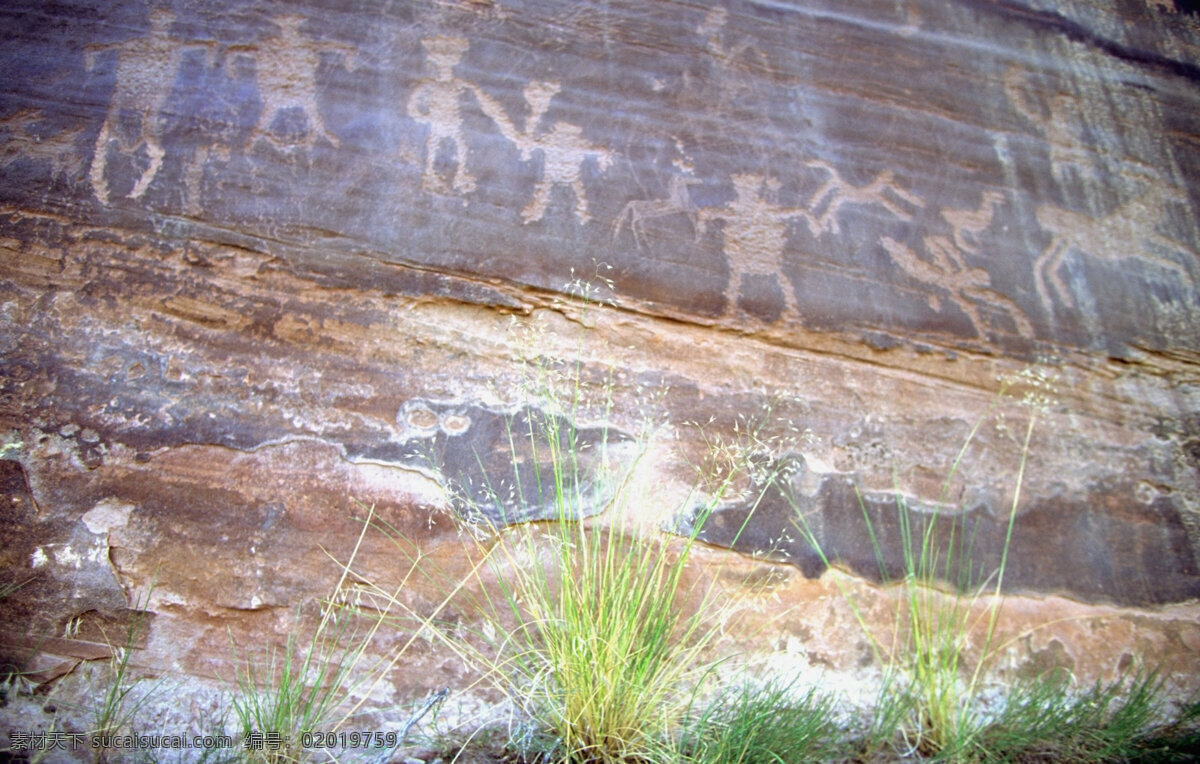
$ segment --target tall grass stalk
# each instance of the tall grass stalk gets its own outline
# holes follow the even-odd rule
[[[1002,587],[1024,476],[1030,440],[1037,421],[1037,411],[1032,411],[1026,426],[999,565],[984,581],[977,581],[970,553],[974,542],[960,536],[966,530],[953,522],[950,537],[944,552],[935,541],[936,515],[926,518],[919,552],[914,553],[906,542],[904,602],[907,642],[901,661],[910,679],[917,718],[918,748],[926,752],[962,755],[972,749],[984,723],[976,700],[984,674],[992,658],[995,632],[1002,604]],[[902,539],[909,540],[907,507],[901,507]],[[961,677],[972,652],[978,657],[965,682]],[[984,628],[982,644],[973,647],[971,637],[981,624]],[[954,582],[955,591],[947,592],[937,585],[937,577]],[[979,613],[979,602],[990,590],[991,597]]]
[[[534,448],[533,460],[546,463],[550,472],[535,478],[553,494],[554,520],[494,529],[478,543],[473,585],[453,584],[461,606],[479,626],[466,632],[431,628],[427,632],[449,646],[510,698],[522,717],[518,727],[541,727],[539,733],[524,736],[528,754],[536,747],[553,758],[576,762],[620,762],[661,758],[686,711],[691,687],[705,672],[704,650],[719,633],[721,610],[712,590],[687,581],[686,570],[697,535],[679,539],[630,519],[625,511],[631,468],[615,476],[611,500],[604,509],[605,522],[584,519],[593,495],[579,471],[579,447],[573,429],[551,416],[531,422],[529,432],[511,434],[514,439],[528,437]],[[377,524],[405,551],[413,547],[393,527]]]
[[[949,758],[970,759],[985,723],[977,698],[994,654],[994,640],[1002,602],[1002,589],[1033,432],[1048,399],[1039,394],[1026,396],[1029,414],[1020,448],[1019,463],[997,568],[981,578],[972,557],[976,538],[968,536],[965,515],[943,519],[936,513],[921,513],[920,527],[913,528],[913,513],[897,487],[897,515],[903,559],[903,575],[890,635],[883,639],[868,624],[860,607],[841,580],[837,582],[885,673],[874,725],[867,736],[877,744],[900,733],[912,751]],[[951,464],[937,502],[943,505],[969,447],[1006,392],[1004,385],[987,410],[976,421]],[[861,493],[859,503],[885,584],[895,583],[887,575],[883,552]],[[795,525],[828,567],[837,564],[829,558],[802,514],[797,510]],[[1036,388],[1045,387],[1045,377],[1026,375]],[[973,639],[982,631],[981,644],[975,645]],[[950,525],[943,534],[939,526]]]
[[[289,635],[282,651],[272,649],[263,669],[249,657],[236,657],[236,693],[231,702],[245,735],[254,735],[261,744],[246,752],[248,760],[276,763],[306,761],[303,739],[304,732],[336,732],[356,716],[371,693],[405,653],[412,640],[386,659],[371,656],[369,649],[386,618],[388,604],[396,599],[398,589],[383,600],[383,611],[376,611],[373,618],[363,619],[351,591],[351,572],[375,510],[371,508],[348,561],[340,563],[341,575],[331,597],[322,602],[321,617],[310,639],[304,641],[294,632]],[[403,587],[413,572],[411,568],[399,585]]]
[[[633,495],[632,476],[645,452],[644,439],[630,462],[603,475],[583,468],[584,448],[608,449],[608,437],[586,447],[572,424],[585,418],[580,364],[563,369],[534,363],[531,370],[537,404],[521,409],[532,413],[509,431],[515,493],[554,508],[552,520],[505,527],[471,527],[465,535],[477,544],[469,582],[432,573],[468,617],[447,629],[434,624],[423,633],[446,644],[508,698],[519,715],[511,743],[522,752],[570,762],[660,761],[671,750],[671,738],[684,719],[695,684],[710,670],[705,651],[721,633],[727,606],[718,600],[714,587],[689,574],[688,562],[706,517],[738,475],[725,473],[686,537],[670,535],[630,512],[635,502],[653,500]],[[419,558],[415,543],[378,519],[376,524],[412,562]],[[520,458],[533,465],[532,476],[516,467]],[[612,464],[607,452],[587,463]],[[466,515],[486,518],[483,507]],[[608,497],[604,506],[596,507],[597,496]],[[612,401],[606,396],[602,409],[608,413]]]
[[[248,740],[259,735],[259,745],[248,744],[247,758],[252,761],[275,762],[303,761],[302,733],[333,724],[333,715],[342,701],[353,670],[366,642],[357,638],[344,614],[333,615],[332,609],[327,609],[310,642],[304,646],[295,634],[290,634],[282,651],[272,650],[264,668],[247,657],[236,677],[238,691],[232,701],[234,710],[241,724],[243,739]]]
[[[34,579],[33,576],[22,581],[0,584],[0,601],[12,595]]]
[[[146,608],[153,590],[152,585],[144,599],[140,597],[134,602],[130,619],[126,625],[123,639],[116,646],[110,641],[109,646],[112,653],[108,667],[110,676],[98,703],[94,710],[90,738],[98,743],[94,748],[96,761],[107,761],[109,754],[107,740],[113,736],[127,732],[139,713],[150,701],[154,693],[161,684],[157,682],[142,688],[142,692],[137,693],[138,681],[131,679],[131,659],[146,628]]]

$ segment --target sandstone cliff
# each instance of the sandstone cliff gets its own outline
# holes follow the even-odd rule
[[[357,537],[356,498],[433,548],[450,549],[469,494],[484,497],[512,471],[506,420],[535,416],[519,394],[531,357],[544,367],[581,363],[583,378],[612,396],[577,422],[591,442],[629,448],[648,419],[667,424],[650,438],[649,507],[675,528],[687,526],[691,461],[762,423],[762,460],[793,465],[750,517],[746,499],[723,500],[703,538],[748,555],[739,565],[780,577],[776,594],[806,613],[776,625],[814,656],[843,661],[806,594],[825,567],[790,530],[798,507],[845,570],[877,578],[858,498],[886,529],[897,491],[923,512],[964,513],[980,537],[979,564],[993,565],[1015,485],[1028,393],[1042,395],[1006,583],[1032,622],[1068,617],[1071,625],[1028,638],[1018,661],[1049,654],[1103,671],[1135,652],[1194,673],[1200,644],[1200,499],[1200,28],[1169,2],[734,2],[723,4],[471,0],[403,3],[6,2],[0,56],[0,418],[4,581],[27,583],[0,603],[10,658],[54,675],[89,657],[153,582],[148,664],[205,677],[228,660],[228,635],[282,633],[296,603],[324,594],[339,572],[322,550],[343,559]],[[516,496],[489,509],[493,521],[527,520],[545,509]],[[940,486],[977,417],[987,418],[944,497]],[[994,410],[1001,377],[1017,381]]]

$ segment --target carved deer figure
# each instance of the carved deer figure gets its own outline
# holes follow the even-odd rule
[[[613,232],[614,242],[627,224],[633,235],[636,244],[640,250],[644,243],[644,233],[643,222],[648,219],[664,217],[676,214],[685,214],[690,221],[695,235],[699,236],[698,210],[690,197],[688,187],[700,183],[699,179],[682,175],[673,175],[670,181],[668,196],[662,199],[642,200],[632,200],[625,205],[615,222]]]
[[[1036,259],[1034,265],[1035,285],[1043,303],[1048,310],[1051,304],[1047,280],[1066,307],[1075,308],[1075,301],[1061,274],[1066,256],[1074,250],[1097,259],[1113,263],[1135,258],[1176,274],[1192,289],[1195,283],[1189,269],[1175,259],[1152,252],[1147,245],[1167,251],[1188,262],[1194,262],[1197,254],[1184,244],[1159,233],[1153,227],[1162,220],[1165,205],[1170,201],[1188,202],[1187,197],[1176,188],[1160,183],[1149,183],[1147,192],[1120,205],[1104,216],[1097,218],[1086,214],[1050,205],[1040,206],[1035,213],[1039,225],[1053,236],[1051,241]]]
[[[811,196],[807,206],[812,216],[805,218],[814,237],[824,232],[841,233],[837,215],[842,206],[849,204],[867,205],[878,204],[901,220],[909,221],[913,216],[886,195],[889,193],[912,207],[924,208],[924,201],[919,197],[895,184],[893,173],[889,170],[882,171],[869,183],[863,186],[854,186],[843,179],[836,168],[823,160],[810,160],[803,163],[808,167],[825,171],[829,177]],[[824,206],[824,212],[816,212]]]

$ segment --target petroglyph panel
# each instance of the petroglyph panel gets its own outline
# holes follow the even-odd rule
[[[279,14],[232,2],[212,8],[121,7],[71,37],[25,39],[24,48],[56,45],[71,63],[55,75],[60,86],[105,102],[99,111],[37,104],[45,126],[57,129],[50,171],[83,193],[77,165],[86,161],[92,206],[142,217],[183,214],[195,224],[234,225],[264,249],[281,240],[338,252],[556,290],[599,261],[610,265],[617,298],[640,310],[701,318],[750,329],[862,332],[864,325],[945,345],[1029,348],[1036,343],[1105,348],[1124,341],[1167,347],[1197,335],[1197,234],[1187,174],[1196,144],[1165,125],[1194,100],[1185,62],[1156,51],[1153,67],[1112,56],[1082,20],[1045,16],[1043,28],[1022,22],[1049,53],[1038,59],[1007,54],[1020,31],[994,33],[987,16],[921,13],[921,4],[694,9],[643,16],[617,5],[602,13],[531,4],[327,14],[301,5]],[[7,158],[31,145],[17,122],[34,113],[20,95],[45,87],[36,69],[9,78]],[[1174,317],[1150,333],[1102,317],[1166,303]],[[964,61],[949,40],[985,28],[995,42]],[[1132,273],[1120,293],[1100,285],[1115,267]],[[887,72],[857,51],[890,49]],[[953,76],[930,76],[953,58]],[[903,95],[887,93],[889,82],[904,82]],[[863,24],[883,12],[886,24]]]

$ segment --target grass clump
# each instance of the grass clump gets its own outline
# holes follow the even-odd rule
[[[265,663],[234,655],[237,666],[232,706],[240,724],[246,760],[274,764],[306,761],[312,757],[306,746],[306,733],[336,733],[356,716],[375,687],[404,656],[411,639],[386,660],[374,656],[369,649],[387,616],[387,602],[395,601],[397,591],[390,592],[381,611],[376,611],[373,618],[363,619],[361,610],[348,604],[354,596],[350,572],[373,513],[372,507],[348,562],[340,565],[343,571],[331,597],[321,603],[321,615],[311,637],[306,640],[291,632],[282,651],[271,649]],[[315,743],[323,758],[332,753],[323,742]],[[403,734],[387,739],[389,747],[403,742]],[[301,621],[301,612],[297,610],[297,622]]]
[[[522,617],[514,636],[514,648],[504,660],[505,684],[533,701],[531,711],[551,729],[569,760],[610,762],[646,758],[665,738],[682,713],[685,689],[698,668],[701,650],[714,632],[703,630],[701,615],[686,615],[680,595],[680,581],[687,555],[686,548],[673,557],[663,545],[638,537],[613,537],[577,524],[554,542],[558,557],[555,571],[547,576],[519,574],[512,590],[505,594],[507,605]]]
[[[1130,761],[1158,764],[1174,764],[1180,762],[1189,762],[1200,761],[1200,701],[1194,693],[1190,700],[1182,705],[1172,721],[1156,726],[1141,736],[1138,753],[1130,756]]]
[[[698,764],[789,764],[793,762],[827,761],[841,753],[840,733],[834,721],[834,700],[811,688],[801,694],[794,682],[772,680],[761,686],[747,683],[725,689],[686,725],[679,743],[681,760]]]
[[[242,661],[236,676],[237,691],[232,700],[232,707],[239,721],[248,760],[269,763],[303,761],[303,733],[327,730],[340,720],[337,713],[357,678],[353,674],[368,642],[353,631],[351,614],[327,604],[313,636],[307,644],[302,644],[296,635],[290,634],[282,651],[272,650],[264,666],[259,666],[249,659]]]
[[[110,752],[108,742],[115,736],[128,732],[141,711],[147,706],[160,683],[154,683],[138,692],[138,681],[131,678],[131,658],[146,629],[146,610],[153,588],[146,593],[144,602],[140,598],[135,602],[125,629],[124,637],[118,645],[109,644],[112,654],[108,661],[109,678],[97,704],[92,713],[92,722],[88,737],[97,761],[108,761]]]
[[[549,520],[499,527],[480,520],[496,514],[490,506],[460,506],[458,515],[475,519],[463,535],[475,541],[475,559],[467,580],[446,575],[440,582],[468,617],[446,628],[429,628],[425,634],[446,644],[508,698],[516,713],[509,746],[524,758],[576,762],[671,761],[675,736],[686,716],[694,689],[711,668],[705,653],[722,631],[725,606],[717,601],[713,586],[690,574],[689,562],[703,520],[686,536],[669,534],[659,527],[661,512],[634,513],[641,498],[630,487],[649,437],[597,437],[582,438],[576,424],[589,418],[584,410],[598,411],[592,418],[605,421],[612,405],[607,387],[600,403],[587,402],[593,388],[583,382],[582,363],[563,365],[534,361],[528,365],[526,401],[508,423],[513,469],[506,481],[511,495],[550,509]],[[413,560],[416,546],[394,528],[375,522]],[[738,476],[723,473],[709,509]],[[454,496],[461,503],[479,500],[477,496]],[[610,452],[619,441],[622,457]]]
[[[1016,439],[1020,453],[1011,502],[1003,522],[998,562],[989,571],[976,555],[976,526],[968,523],[966,511],[948,515],[911,509],[897,489],[896,509],[903,563],[900,577],[888,576],[883,550],[861,492],[859,504],[884,584],[895,587],[897,601],[889,629],[881,636],[871,629],[849,589],[838,581],[884,672],[880,693],[864,738],[862,757],[869,758],[888,746],[903,756],[957,762],[1061,762],[1184,761],[1196,747],[1200,707],[1188,706],[1178,722],[1157,726],[1166,690],[1157,673],[1141,671],[1077,691],[1063,673],[1052,673],[1015,684],[1004,691],[999,712],[986,709],[981,696],[997,653],[996,632],[1003,600],[1003,585],[1033,435],[1040,416],[1050,406],[1050,379],[1031,369],[1015,380],[1006,381],[992,406],[976,421],[949,469],[936,505],[945,506],[951,484],[981,426],[1015,381],[1029,390],[1018,402],[1028,411],[1022,436]],[[833,565],[799,511],[796,525],[827,565]]]
[[[511,434],[533,444],[533,461],[549,466],[535,479],[552,494],[553,520],[500,528],[473,528],[480,557],[471,570],[474,581],[454,583],[460,605],[479,626],[457,634],[434,628],[428,632],[445,642],[509,698],[520,715],[511,744],[521,755],[575,762],[659,761],[668,754],[671,735],[685,715],[691,688],[705,672],[704,650],[719,633],[720,610],[711,592],[687,580],[688,561],[696,536],[679,539],[632,519],[625,511],[628,470],[607,478],[615,483],[602,520],[593,519],[596,475],[579,475],[579,444],[565,418],[548,415],[524,418],[530,431]],[[381,525],[403,550],[412,548],[394,529]]]
[[[1160,715],[1163,684],[1155,673],[1142,671],[1107,683],[1099,681],[1082,692],[1074,691],[1067,672],[1053,672],[1020,682],[1010,689],[1003,709],[995,720],[978,735],[977,758],[989,762],[1068,762],[1079,764],[1132,760],[1147,752],[1147,736]]]
[[[688,578],[688,562],[707,513],[738,474],[726,473],[712,499],[685,537],[670,537],[657,528],[632,520],[627,512],[632,499],[622,484],[606,509],[608,524],[578,520],[586,513],[581,494],[561,490],[582,481],[561,478],[574,468],[571,456],[575,452],[571,430],[548,431],[558,518],[545,529],[521,528],[504,535],[495,548],[504,563],[497,611],[486,618],[498,629],[502,621],[518,624],[496,663],[512,696],[528,699],[527,713],[543,722],[559,745],[558,757],[571,762],[661,761],[671,756],[671,738],[685,721],[694,689],[714,667],[705,654],[722,630],[729,607],[718,601],[713,587]],[[549,565],[521,564],[548,548]]]
[[[879,635],[871,629],[853,596],[843,587],[843,592],[885,673],[873,721],[866,735],[868,746],[885,745],[900,737],[903,751],[950,760],[973,760],[981,756],[980,737],[987,723],[978,701],[988,667],[995,655],[994,638],[1002,601],[1001,593],[1032,436],[1040,414],[1049,406],[1047,376],[1030,371],[1020,380],[1032,389],[1021,402],[1028,410],[1011,504],[1006,517],[998,566],[986,572],[972,556],[976,539],[963,511],[945,518],[937,512],[915,512],[897,489],[896,508],[903,568],[899,580],[888,574],[883,550],[861,492],[859,504],[884,584],[900,587],[889,635]],[[1007,393],[1007,382],[986,412],[976,420],[949,469],[936,505],[944,506],[962,461],[984,422]],[[834,565],[802,514],[797,509],[795,525],[828,567]]]

